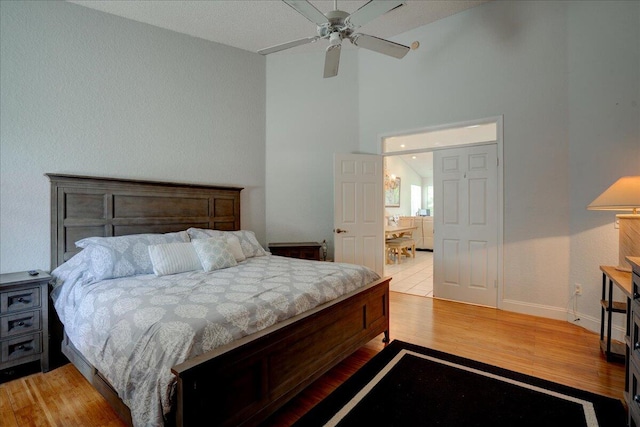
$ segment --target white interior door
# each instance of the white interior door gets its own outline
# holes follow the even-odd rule
[[[497,306],[498,238],[498,184],[497,148],[495,144],[441,150],[434,152],[434,296],[442,298],[495,307]]]
[[[384,264],[384,230],[383,175],[383,163],[382,156],[376,155],[352,154],[335,154],[334,159],[334,239],[335,261],[364,265],[372,269],[382,276]]]

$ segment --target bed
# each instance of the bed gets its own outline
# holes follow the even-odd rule
[[[175,384],[170,394],[171,413],[165,414],[165,423],[173,425],[257,425],[317,378],[367,342],[381,335],[388,342],[389,316],[388,310],[389,278],[376,279],[354,290],[346,289],[342,295],[252,333],[188,358],[170,368]],[[165,234],[183,232],[190,229],[240,233],[240,194],[243,188],[168,183],[48,174],[51,184],[51,218],[52,270],[80,253],[74,242],[93,237],[125,236],[146,233]],[[124,393],[108,381],[109,375],[94,366],[71,339],[66,331],[61,331],[62,352],[106,399],[127,424],[133,425],[132,412],[121,397]],[[285,268],[325,271],[338,268],[338,264],[286,259],[269,255],[241,262],[245,267],[255,269],[269,258],[277,262],[275,268],[286,274]],[[210,280],[189,272],[192,282]],[[146,276],[143,280],[157,280]]]

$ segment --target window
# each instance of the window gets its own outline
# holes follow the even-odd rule
[[[422,188],[423,187],[411,184],[410,189],[411,193],[410,194],[411,208],[410,215],[417,215],[417,213],[422,207]]]

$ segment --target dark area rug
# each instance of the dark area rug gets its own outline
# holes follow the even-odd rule
[[[324,425],[355,426],[369,425],[382,426],[508,426],[617,427],[626,425],[626,412],[621,401],[493,366],[396,340],[391,343],[336,390],[301,418],[294,426],[320,426]]]

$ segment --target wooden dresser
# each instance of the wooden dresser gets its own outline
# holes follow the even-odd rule
[[[290,242],[288,243],[269,243],[268,246],[270,252],[274,255],[296,258],[321,261],[321,244],[316,242]]]
[[[49,355],[48,346],[49,342],[48,321],[48,283],[51,279],[51,275],[39,270],[37,275],[30,275],[26,272],[0,274],[0,344],[1,348],[0,361],[0,369],[4,369],[30,362],[40,360],[41,370],[46,373],[49,369]]]
[[[630,331],[628,345],[627,376],[627,402],[629,410],[629,427],[640,427],[640,257],[626,257],[632,267],[632,292],[629,326]]]

